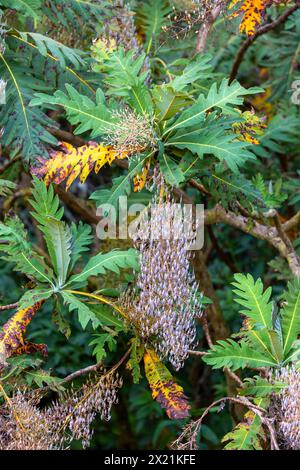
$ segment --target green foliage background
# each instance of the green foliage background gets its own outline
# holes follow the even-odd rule
[[[122,16],[116,22],[113,2],[92,2],[28,0],[24,2],[0,0],[5,46],[1,54],[0,75],[6,82],[6,105],[0,108],[0,126],[4,131],[1,141],[4,172],[0,173],[2,220],[17,213],[23,221],[33,244],[39,246],[36,228],[29,214],[28,200],[11,191],[24,191],[31,186],[30,166],[35,165],[38,157],[48,155],[48,148],[57,146],[59,138],[52,128],[60,128],[85,139],[99,142],[108,135],[114,122],[114,113],[121,102],[142,114],[154,111],[158,121],[155,131],[160,144],[167,151],[156,156],[170,186],[183,188],[189,197],[211,210],[218,204],[235,215],[248,217],[249,234],[225,223],[206,226],[206,262],[225,323],[230,333],[237,333],[243,324],[231,286],[235,273],[250,273],[254,279],[261,278],[265,287],[272,285],[274,302],[279,305],[287,283],[295,277],[286,260],[269,242],[253,236],[252,229],[256,219],[271,230],[275,223],[265,215],[268,210],[276,210],[284,222],[300,211],[299,170],[299,106],[291,103],[292,83],[299,78],[300,10],[296,11],[278,28],[258,38],[247,51],[239,69],[238,82],[228,83],[233,62],[245,37],[238,32],[238,19],[229,20],[225,13],[219,15],[210,34],[204,54],[194,55],[199,24],[188,21],[184,13],[191,2],[145,1],[124,1],[126,8],[134,13],[139,55],[127,51],[131,38],[113,54],[102,58],[103,51],[93,39],[107,36],[108,24],[113,24],[107,37],[122,39]],[[132,384],[130,371],[122,369],[124,385],[119,394],[119,404],[114,407],[111,421],[107,423],[96,418],[92,447],[107,449],[166,449],[182,431],[183,422],[168,420],[164,412],[152,398],[145,378],[138,384]],[[28,328],[28,339],[48,344],[49,354],[43,367],[60,378],[92,363],[93,347],[89,344],[94,331],[90,322],[84,331],[75,313],[62,308],[57,317],[55,304],[51,301],[44,306]],[[211,402],[228,394],[226,379],[222,371],[209,366],[214,363],[191,356],[176,376],[190,400],[192,417],[197,419]],[[128,170],[113,166],[102,169],[99,175],[91,174],[84,186],[76,182],[70,190],[73,196],[88,202],[88,207],[95,211],[94,201],[99,205],[103,200],[117,203],[111,195],[133,194],[128,181]],[[217,407],[212,409],[198,437],[199,449],[219,449],[222,445],[220,439],[233,428],[233,413],[229,406],[220,413]],[[29,289],[26,277],[14,271],[12,263],[0,259],[0,303],[5,304],[16,302]],[[231,124],[244,121],[237,110],[250,111],[253,105],[258,115],[267,114],[267,128],[255,136],[260,141],[257,146],[236,138]],[[132,278],[126,269],[119,275],[108,271],[88,285],[94,290],[112,288],[122,290]],[[131,335],[122,332],[118,338],[118,349],[107,350],[106,363],[113,365],[125,350]],[[94,237],[91,252],[108,251],[115,247],[112,241],[100,242]],[[295,254],[300,255],[299,223],[289,235]],[[151,153],[149,149],[128,167],[134,176]],[[66,316],[71,333],[68,340],[57,327],[61,313]],[[268,22],[277,18],[286,7],[268,8]],[[65,206],[65,220],[70,224],[81,219]],[[198,330],[198,349],[207,347],[201,326]],[[188,144],[182,144],[180,129],[193,135]],[[192,178],[207,190],[201,193],[187,182]],[[163,104],[169,91],[172,99],[168,116]],[[1,323],[6,321],[14,311],[1,312]],[[241,377],[253,377],[253,372],[242,371]],[[90,252],[84,252],[81,261],[89,261]],[[215,105],[224,94],[227,98],[221,106]],[[172,76],[172,91],[168,90],[167,79]],[[118,248],[128,250],[128,244],[118,243]],[[268,91],[267,100],[260,98],[264,89]],[[82,109],[90,113],[89,119],[82,116]],[[201,145],[210,146],[209,150],[198,150]],[[179,123],[190,119],[186,128]],[[95,97],[91,89],[101,89]],[[107,123],[99,126],[99,116]],[[149,197],[144,189],[140,197]],[[119,2],[118,11],[125,7]],[[180,113],[186,105],[189,109]]]

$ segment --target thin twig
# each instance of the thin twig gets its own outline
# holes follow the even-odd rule
[[[188,350],[189,355],[199,356],[202,357],[208,353],[203,351],[200,351]]]
[[[16,303],[7,304],[7,305],[0,306],[0,311],[8,310],[17,308],[18,306],[18,302],[14,302]]]
[[[202,320],[202,324],[204,333],[209,347],[212,348],[213,348],[213,342],[211,337],[210,334],[207,320],[205,315],[203,315]]]
[[[242,389],[245,385],[239,377],[233,372],[229,369],[228,368],[224,368],[224,370],[228,376],[230,376]]]
[[[276,440],[276,434],[271,422],[263,415],[267,412],[264,409],[251,403],[250,399],[246,397],[231,397],[227,396],[217,400],[210,404],[205,410],[201,416],[198,420],[194,421],[187,426],[177,440],[172,444],[172,448],[183,450],[185,449],[189,449],[193,450],[197,449],[196,440],[202,424],[203,420],[207,416],[211,409],[220,404],[221,405],[227,401],[235,403],[246,406],[256,414],[258,415],[262,422],[264,424],[268,427],[270,434],[271,448],[275,450],[280,450]]]
[[[275,209],[273,218],[274,218],[275,225],[278,231],[280,237],[286,245],[292,249],[293,249],[293,247],[291,241],[284,230],[278,213]]]
[[[102,360],[97,363],[93,365],[88,366],[82,369],[80,369],[70,374],[60,381],[60,384],[68,383],[68,382],[72,381],[77,378],[83,375],[86,375],[90,373],[95,372],[103,366],[103,362]]]

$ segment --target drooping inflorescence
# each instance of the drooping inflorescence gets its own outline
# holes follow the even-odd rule
[[[151,208],[151,216],[149,220],[145,215],[141,218],[139,226],[134,235],[135,244],[140,252],[140,271],[137,281],[138,293],[134,300],[127,301],[129,316],[133,324],[135,324],[142,338],[153,345],[158,355],[163,359],[168,359],[177,371],[182,366],[196,338],[196,331],[195,318],[201,314],[201,304],[198,294],[198,286],[190,266],[190,255],[189,246],[192,240],[191,231],[182,221],[181,205],[176,203],[168,194],[162,199],[162,194],[167,192],[164,184],[159,176],[157,188]],[[160,200],[157,205],[153,203],[160,194]]]
[[[117,403],[117,389],[121,387],[122,382],[117,373],[113,374],[108,373],[103,375],[98,379],[90,378],[79,390],[75,391],[71,390],[65,394],[47,410],[47,414],[49,422],[53,423],[53,432],[57,434],[58,440],[61,434],[64,438],[66,429],[70,434],[70,440],[77,439],[81,441],[84,448],[88,447],[93,434],[92,423],[96,416],[96,414],[100,414],[101,419],[108,420],[111,418],[110,412],[113,404]]]
[[[50,424],[44,412],[38,408],[36,400],[30,400],[22,393],[19,390],[10,400],[8,404],[0,409],[0,450],[51,450],[60,448],[58,447],[55,437],[52,433]]]
[[[59,399],[46,408],[42,408],[39,404],[41,396],[31,398],[19,391],[0,408],[0,450],[43,450],[66,449],[70,442],[75,439],[81,441],[84,448],[89,446],[93,434],[92,423],[98,413],[103,420],[109,420],[112,405],[117,403],[117,389],[121,387],[122,382],[117,373],[104,373],[103,375],[90,377],[80,389],[62,393]]]
[[[103,37],[110,41],[114,41],[116,45],[124,47],[125,50],[135,50],[137,55],[143,50],[141,44],[139,44],[138,39],[134,18],[134,15],[127,4],[122,0],[114,0],[112,3],[111,10],[116,13],[111,17],[104,20]]]
[[[278,435],[278,440],[282,448],[292,450],[300,450],[300,372],[294,365],[284,367],[276,371],[274,378],[277,381],[287,384],[287,386],[283,388],[279,394],[274,395],[270,408],[270,412],[276,424],[276,428]]]

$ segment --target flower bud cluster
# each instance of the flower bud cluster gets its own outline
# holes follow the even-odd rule
[[[143,217],[134,237],[135,244],[140,252],[140,270],[137,281],[138,293],[131,306],[127,300],[130,319],[137,328],[144,341],[152,343],[161,359],[168,359],[176,370],[181,368],[196,339],[196,324],[195,319],[201,315],[201,303],[198,292],[198,286],[190,266],[190,255],[189,246],[192,240],[191,231],[185,227],[181,217],[182,213],[180,204],[176,204],[170,196],[164,196],[165,200],[151,206],[151,218]],[[166,192],[164,185],[158,182],[156,194],[154,199]]]
[[[277,381],[287,385],[281,389],[281,391],[272,397],[272,399],[269,411],[271,416],[274,420],[278,437],[279,444],[283,449],[296,450],[300,450],[300,371],[296,369],[294,365],[290,366],[287,366],[275,371],[270,381]]]
[[[64,392],[57,401],[45,408],[39,407],[40,396],[35,399],[29,398],[25,393],[17,392],[0,410],[0,450],[42,450],[65,449],[73,439],[81,440],[84,449],[89,446],[93,434],[92,423],[98,413],[102,419],[109,420],[112,405],[117,403],[117,389],[121,387],[122,382],[117,373],[107,373],[100,377],[96,376],[89,378],[80,389]]]

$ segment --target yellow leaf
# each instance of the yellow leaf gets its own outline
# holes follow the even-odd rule
[[[141,173],[139,173],[135,176],[133,180],[134,188],[134,192],[137,192],[141,191],[144,187],[146,183],[147,176],[149,172],[150,166],[150,161],[148,161],[143,168]]]
[[[240,32],[245,32],[249,36],[254,35],[257,28],[261,23],[263,18],[266,7],[270,3],[269,0],[244,0],[236,13],[231,16],[236,16],[240,13],[243,13],[243,17],[240,26]],[[229,9],[233,8],[238,2],[238,0],[234,0],[229,4]]]
[[[251,103],[255,110],[264,115],[267,117],[267,121],[270,121],[274,115],[274,107],[272,103],[268,101],[272,91],[270,87],[266,88],[264,93],[261,93],[256,95],[251,99]]]
[[[119,154],[116,150],[111,147],[91,142],[83,146],[77,148],[66,142],[62,142],[61,147],[62,150],[56,151],[52,151],[50,160],[39,158],[40,166],[32,169],[32,173],[43,179],[47,185],[51,182],[58,184],[66,180],[66,188],[67,190],[79,175],[81,183],[84,183],[87,177],[94,168],[96,175],[106,163],[110,164],[116,159],[122,159],[127,157],[126,153]]]
[[[240,140],[248,142],[257,145],[260,143],[257,137],[263,135],[264,129],[267,127],[265,123],[263,118],[258,117],[253,110],[251,111],[246,111],[240,114],[244,121],[234,123],[232,126],[235,133],[239,134]]]
[[[154,351],[150,349],[146,349],[144,356],[145,373],[151,389],[153,399],[159,402],[161,406],[165,409],[167,414],[170,419],[185,419],[189,414],[190,405],[188,404],[186,396],[184,395],[182,387],[175,383],[171,374],[164,364],[160,360]]]

